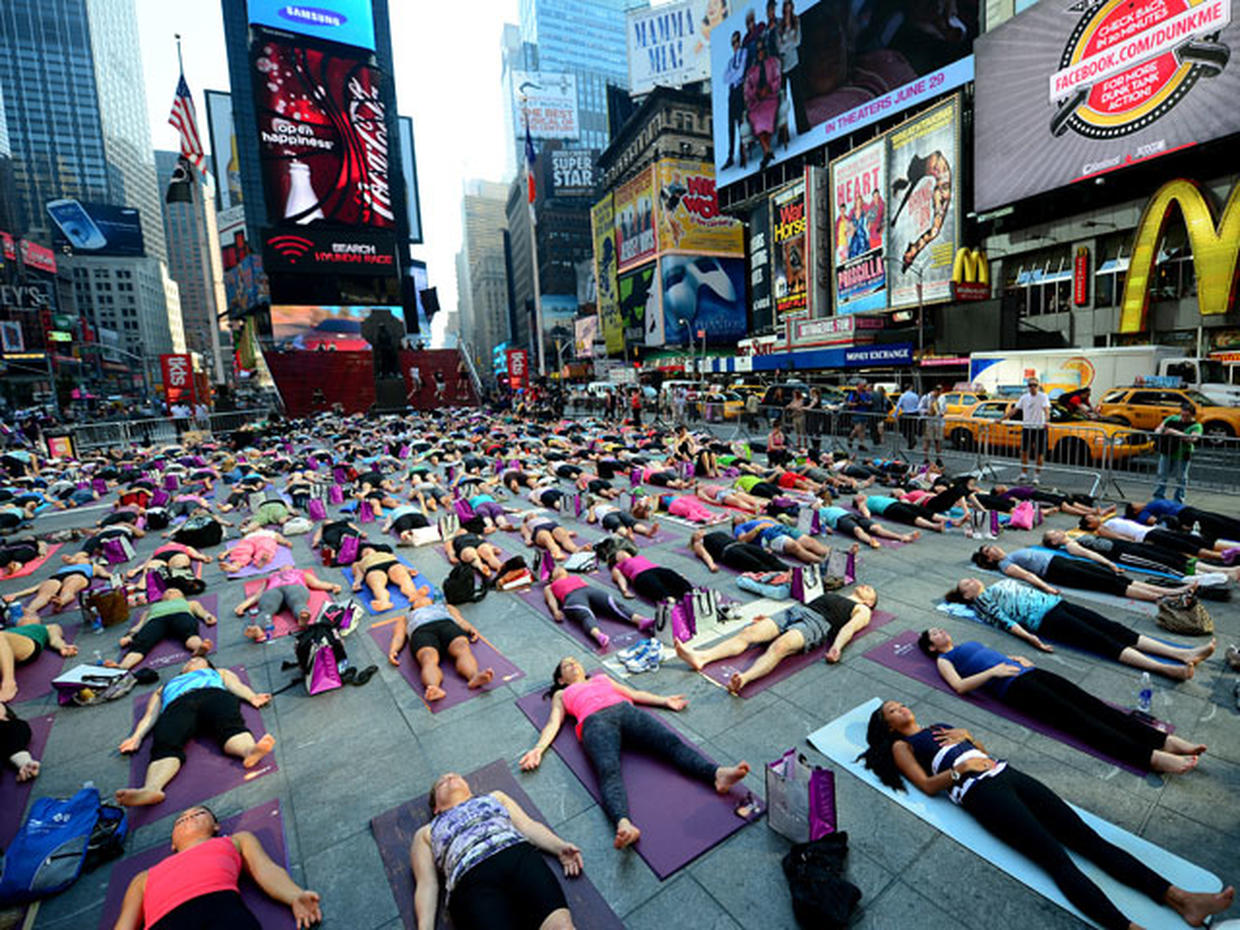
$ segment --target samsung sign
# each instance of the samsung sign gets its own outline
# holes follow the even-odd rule
[[[291,3],[284,0],[249,0],[249,23],[371,50],[375,48],[374,23],[370,0],[316,0],[312,3]]]

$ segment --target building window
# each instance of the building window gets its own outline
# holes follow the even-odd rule
[[[1097,246],[1098,262],[1095,277],[1095,287],[1094,304],[1096,308],[1108,308],[1118,306],[1122,298],[1123,285],[1129,263],[1129,234],[1116,234],[1099,240]]]
[[[1007,292],[1023,292],[1025,300],[1021,315],[1027,317],[1066,312],[1071,309],[1073,272],[1069,246],[1065,245],[1018,257],[1007,265],[1011,270],[1006,285]]]

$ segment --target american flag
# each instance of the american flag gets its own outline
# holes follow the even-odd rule
[[[528,196],[528,204],[534,204],[536,197],[536,184],[534,171],[536,155],[530,132],[528,116],[525,117],[525,149],[524,153],[526,165]]]
[[[205,173],[205,155],[197,125],[194,103],[183,73],[179,80],[168,122],[178,130],[181,140],[181,155],[199,171]]]

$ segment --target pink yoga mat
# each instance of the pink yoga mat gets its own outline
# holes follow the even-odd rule
[[[287,869],[289,863],[279,800],[272,800],[237,815],[223,819],[220,824],[222,835],[230,835],[244,831],[253,833],[272,860]],[[140,872],[150,868],[172,854],[166,841],[140,852],[113,865],[98,930],[110,930],[118,918],[125,893],[131,880]],[[272,899],[243,873],[240,883],[241,897],[264,930],[294,930],[296,925],[290,908]]]
[[[622,755],[622,770],[633,821],[642,831],[642,838],[633,848],[661,880],[666,878],[745,826],[747,822],[735,814],[735,808],[747,797],[743,785],[737,785],[729,795],[721,796],[709,785],[692,780],[666,763],[626,749]],[[597,803],[601,799],[593,768],[574,732],[574,726],[567,720],[551,746]],[[519,699],[516,703],[536,729],[541,730],[549,718],[551,705],[540,689]],[[684,742],[693,745],[669,726]],[[597,669],[589,674],[601,674]]]
[[[440,700],[431,702],[423,701],[432,713],[437,713],[465,702],[477,696],[524,677],[524,672],[517,667],[484,638],[480,638],[477,642],[471,643],[470,647],[478,663],[479,669],[492,668],[495,673],[491,683],[483,688],[471,690],[456,671],[449,657],[442,657],[440,665],[443,675],[441,686],[447,695]],[[420,697],[425,693],[419,669],[406,643],[401,653],[398,671]],[[373,625],[369,629],[370,635],[383,652],[385,659],[394,634],[394,621]]]
[[[562,623],[555,621],[547,608],[543,595],[544,585],[535,585],[529,588],[512,592],[531,608],[542,618],[560,631],[568,635],[584,647],[600,655],[606,655],[633,645],[644,637],[633,625],[606,617],[598,617],[598,626],[610,639],[606,649],[600,649],[596,641],[577,623],[567,620]],[[614,588],[610,591],[618,600],[624,600]]]
[[[273,638],[278,638],[298,632],[301,628],[297,618],[285,609],[274,616],[275,627]],[[311,590],[308,605],[312,621],[317,616],[324,604],[330,600],[331,595],[324,591]],[[263,590],[265,582],[260,579],[255,579],[245,583],[244,590],[247,598]],[[250,624],[255,618],[248,615],[240,619],[244,627]]]
[[[390,810],[372,819],[370,825],[383,862],[386,875],[406,930],[415,930],[416,924],[413,907],[415,889],[409,855],[414,834],[431,819],[425,795]],[[587,862],[584,874],[571,879],[565,877],[557,860],[547,855],[547,865],[561,885],[576,927],[592,930],[622,930],[623,924],[587,877],[591,866]],[[516,801],[529,816],[544,824],[546,820],[510,772],[506,762],[498,760],[466,776],[466,780],[477,795],[500,790]],[[436,925],[437,930],[447,930],[452,926],[441,896]]]
[[[822,661],[830,643],[824,643],[816,649],[785,658],[770,674],[750,683],[742,690],[740,697],[749,698],[786,679],[802,669]],[[726,688],[733,674],[748,669],[766,649],[768,644],[751,647],[739,655],[730,659],[712,663],[702,670],[701,674]],[[873,610],[870,624],[853,637],[853,641],[893,620],[895,615],[881,610]]]
[[[47,647],[34,662],[17,668],[15,672],[19,689],[18,697],[13,703],[19,703],[44,697],[53,690],[52,681],[64,671],[67,660],[51,649]],[[61,623],[64,641],[72,644],[77,634],[77,625],[69,626]],[[85,649],[84,644],[79,644],[79,649]],[[84,661],[80,656],[75,661]],[[88,636],[87,640],[94,640]]]
[[[129,808],[130,825],[134,829],[164,816],[204,802],[235,787],[276,771],[278,767],[273,755],[268,755],[254,769],[246,770],[240,758],[227,756],[213,740],[196,736],[185,745],[186,761],[165,790],[165,801],[157,805]],[[130,787],[142,785],[151,754],[152,740],[149,733],[138,751],[130,757]],[[241,713],[248,729],[258,738],[267,732],[259,710],[242,701]],[[135,696],[133,704],[133,721],[135,725],[145,712],[151,692]],[[236,666],[231,669],[246,685],[250,683],[244,667]]]
[[[42,556],[30,562],[26,563],[14,573],[3,576],[0,580],[12,580],[28,576],[37,571],[62,548],[63,543],[56,543],[48,546],[46,553]]]
[[[26,807],[34,788],[38,783],[38,778],[20,783],[16,779],[16,771],[9,766],[6,758],[3,772],[0,772],[0,848],[6,848],[21,826]],[[28,750],[37,761],[42,759],[55,718],[50,714],[25,719],[31,730],[31,738]]]
[[[228,573],[227,577],[231,580],[246,578],[269,574],[281,568],[292,566],[294,562],[291,549],[283,546],[279,546],[275,555],[266,565],[259,567],[249,565],[234,573]]]
[[[165,639],[155,645],[138,666],[156,669],[183,664],[191,655],[179,641]],[[189,600],[196,600],[210,613],[218,618],[218,596],[214,594],[207,594]],[[212,639],[218,648],[220,627],[218,623],[213,628],[200,620],[198,624],[198,634],[202,637]],[[129,650],[119,647],[119,653],[122,658]],[[145,611],[139,616],[140,620]]]

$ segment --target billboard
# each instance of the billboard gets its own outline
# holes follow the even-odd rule
[[[528,385],[528,359],[526,350],[509,348],[506,352],[505,357],[510,389],[514,391],[525,389]]]
[[[406,317],[406,331],[415,340],[420,339],[429,347],[432,337],[429,318],[423,303],[423,297],[422,292],[429,287],[429,280],[427,266],[424,261],[410,260],[406,266],[407,275],[411,279],[416,319],[412,321]]]
[[[208,128],[211,146],[211,169],[215,179],[217,211],[223,211],[241,204],[243,200],[239,159],[231,95],[226,92],[207,90],[205,96]]]
[[[788,21],[765,22],[759,0],[741,4],[711,33],[712,119],[717,182],[722,186],[733,184],[769,163],[794,157],[862,127],[926,102],[973,79],[972,43],[978,34],[978,3],[938,4],[901,0],[866,5],[840,0],[794,0],[795,13]],[[1006,73],[996,79],[1005,85],[1013,79]]]
[[[57,273],[57,267],[55,254],[52,250],[26,239],[20,239],[18,246],[22,264],[26,267],[43,271],[52,274]]]
[[[1230,52],[1240,45],[1240,24],[1232,19],[1232,0],[1131,0],[1069,4],[1059,0],[1037,4],[988,33],[977,42],[977,78],[974,123],[975,150],[974,195],[976,210],[987,210],[1238,131],[1240,114],[1235,102],[1240,89],[1240,64],[1232,64]]]
[[[653,326],[660,334],[663,328],[661,308],[661,289],[657,284],[655,262],[622,274],[618,276],[617,291],[625,341],[630,345],[646,344],[646,333],[648,324]]]
[[[217,223],[226,300],[230,319],[239,319],[253,308],[270,303],[270,290],[260,257],[253,248],[247,237],[244,207],[237,205],[217,214]]]
[[[751,329],[758,332],[774,325],[770,280],[771,251],[769,245],[771,238],[769,200],[763,199],[756,203],[750,215],[748,230],[749,295],[752,319],[750,321]]]
[[[655,167],[658,198],[657,219],[657,239],[661,251],[735,257],[743,255],[743,226],[737,219],[720,213],[717,197],[713,167],[705,162],[677,159],[660,159]]]
[[[617,292],[617,257],[614,241],[614,224],[612,195],[608,194],[592,208],[591,213],[597,301],[597,310],[608,355],[624,352],[624,329],[620,314]]]
[[[397,273],[395,238],[392,234],[358,230],[333,230],[314,227],[301,229],[268,231],[264,237],[264,264],[268,272],[391,276]]]
[[[594,343],[599,330],[599,321],[596,314],[574,320],[574,356],[579,359],[593,358]]]
[[[805,253],[807,257],[807,306],[809,317],[819,317],[830,315],[834,274],[833,256],[830,244],[832,240],[830,173],[825,167],[805,166],[806,194],[806,240]]]
[[[523,71],[512,71],[512,82],[515,106],[523,115],[523,125],[516,128],[519,135],[524,133],[525,124],[528,124],[530,134],[533,139],[576,139],[579,134],[576,76],[566,73]]]
[[[688,346],[691,334],[696,345],[701,343],[701,332],[708,343],[717,345],[734,344],[748,333],[747,321],[744,259],[737,258],[665,255],[659,259],[663,310],[663,344]]]
[[[194,401],[193,374],[191,356],[187,354],[160,354],[160,361],[166,408],[170,410],[173,405]]]
[[[653,258],[659,248],[654,222],[654,166],[650,166],[635,177],[616,189],[614,193],[614,227],[619,270],[623,270]]]
[[[398,116],[397,121],[400,149],[401,172],[404,183],[407,219],[409,230],[409,242],[419,244],[423,242],[423,237],[420,210],[420,198],[417,178],[412,119],[406,116]]]
[[[953,264],[959,243],[960,217],[960,195],[957,188],[960,178],[960,98],[955,96],[887,133],[889,176],[888,212],[890,216],[888,238],[890,260],[889,304],[892,308],[918,304],[917,285],[922,285],[922,302],[950,301]]]
[[[629,91],[632,95],[646,94],[656,86],[679,87],[687,83],[710,79],[710,33],[727,12],[727,2],[704,0],[681,0],[659,6],[634,9],[627,14],[627,40]]]
[[[389,177],[389,149],[385,107],[380,95],[380,75],[367,54],[339,49],[327,53],[256,29],[252,50],[252,76],[258,127],[258,145],[269,222],[302,225],[318,222],[352,226],[395,227],[395,221]]]
[[[832,261],[835,310],[837,315],[885,309],[887,304],[886,286],[887,207],[885,195],[887,183],[886,138],[879,138],[833,161],[831,165],[831,182],[833,211]]]
[[[289,3],[278,0],[247,0],[249,22],[332,42],[355,46],[371,50],[375,50],[374,21],[370,0],[313,0],[313,5]]]
[[[371,351],[371,345],[361,336],[361,325],[373,310],[388,309],[398,319],[402,318],[401,307],[341,306],[313,306],[273,305],[270,310],[273,343],[278,348],[288,350],[323,351]]]
[[[555,149],[545,154],[544,190],[547,197],[577,196],[593,196],[595,188],[595,168],[598,150],[564,149]]]
[[[771,272],[776,324],[790,313],[798,313],[807,309],[808,299],[805,246],[806,232],[805,183],[803,179],[787,185],[770,196],[771,246],[772,253]]]
[[[46,203],[46,209],[54,224],[52,245],[55,250],[76,255],[143,257],[146,253],[138,209],[64,199]]]

